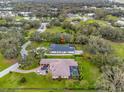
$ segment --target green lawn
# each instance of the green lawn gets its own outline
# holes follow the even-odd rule
[[[75,57],[73,55],[61,56],[56,56],[46,55],[45,58],[54,59],[73,59]]]
[[[34,49],[40,47],[44,47],[49,48],[50,44],[49,42],[33,42],[27,47],[27,51],[28,50]]]
[[[30,38],[33,33],[37,31],[37,29],[33,28],[29,30],[27,30],[28,33],[26,38],[28,38],[26,39]]]
[[[95,88],[95,86],[94,85],[100,75],[100,72],[98,68],[93,64],[92,63],[92,62],[87,61],[80,57],[77,57],[76,59],[78,62],[80,74],[80,77],[82,77],[84,81],[88,82],[88,83],[84,85],[87,86],[90,88]]]
[[[84,50],[84,48],[85,46],[80,45],[82,44],[75,44],[75,49],[78,50]]]
[[[63,90],[63,88],[68,88],[66,87],[67,81],[74,81],[72,80],[52,80],[50,75],[46,76],[36,75],[38,74],[33,73],[23,74],[15,73],[11,73],[2,78],[0,78],[0,89],[1,87],[0,91],[89,91],[87,90]],[[25,82],[21,83],[23,82],[20,82],[22,78],[25,78]],[[17,89],[18,87],[18,89],[22,88],[20,89],[22,90],[14,90],[14,88]],[[11,88],[13,90],[7,90],[7,88]],[[95,91],[93,90],[88,90],[91,91]],[[59,88],[58,89],[58,90],[55,89]],[[21,89],[24,88],[26,89]],[[31,89],[28,89],[29,88]]]
[[[124,43],[112,43],[112,46],[114,49],[115,54],[120,57],[124,59]]]
[[[20,21],[24,19],[24,17],[20,16],[16,16],[15,19],[16,21]]]
[[[0,19],[0,25],[3,25],[7,23],[5,19]]]
[[[28,74],[10,73],[2,78],[0,78],[0,88],[5,88],[5,90],[0,90],[0,91],[10,91],[10,90],[6,90],[6,88],[41,88],[41,89],[37,90],[28,89],[28,90],[11,90],[11,91],[96,91],[94,90],[94,85],[98,77],[100,76],[100,72],[99,72],[99,69],[95,66],[92,63],[85,61],[81,57],[76,57],[76,61],[78,61],[79,64],[79,70],[80,70],[80,73],[83,76],[83,81],[85,85],[84,86],[79,86],[80,85],[80,81],[77,80],[73,80],[71,79],[71,80],[64,80],[64,79],[59,81],[59,80],[52,80],[51,75],[50,74],[46,76],[41,76],[41,75],[38,75],[34,73],[28,73]],[[59,89],[59,88],[68,88],[68,87],[70,88],[69,86],[71,85],[73,87],[76,89],[76,88],[83,88],[81,90],[52,90],[52,88],[58,88]],[[25,82],[21,82],[22,78],[25,78]],[[87,89],[85,87],[88,86],[88,88],[90,88],[90,89]],[[88,83],[85,84],[86,80]],[[43,90],[42,90],[42,88],[45,88],[46,90],[43,89]],[[75,82],[74,84],[73,82]],[[73,86],[72,85],[73,84]],[[69,85],[69,86],[68,86]]]
[[[57,26],[59,27],[55,26],[50,28],[49,28],[45,31],[47,32],[54,33],[61,32],[65,32],[66,30],[61,27]]]
[[[107,21],[99,20],[95,20],[95,22],[99,24],[101,27],[103,26],[107,27],[105,26],[108,26],[108,22]]]
[[[6,60],[0,52],[0,71],[1,71],[5,69],[13,64],[13,62],[9,60]]]
[[[23,74],[15,73],[11,73],[2,78],[0,78],[0,88],[48,88],[47,90],[51,90],[49,88],[63,88],[65,83],[65,80],[60,81],[56,80],[52,80],[50,76],[51,75],[45,76],[38,75],[34,73]],[[23,76],[26,80],[24,83],[20,82],[21,78],[23,78]],[[41,91],[43,90],[38,90]],[[22,89],[21,91],[23,91]]]
[[[50,75],[44,76],[38,75],[34,73],[30,73],[26,74],[14,73],[15,72],[11,73],[10,73],[2,78],[0,78],[0,89],[1,87],[0,91],[93,91],[95,90],[82,90],[84,89],[80,90],[63,90],[63,88],[67,88],[66,84],[67,84],[68,81],[76,81],[74,80],[52,80]],[[25,82],[21,82],[22,78],[25,78]],[[22,88],[20,89],[22,90],[14,90],[14,88],[17,89],[18,87],[18,89]],[[11,90],[7,90],[7,88],[13,89]],[[59,88],[58,89],[58,90],[55,89]],[[26,89],[21,89],[24,88]],[[31,89],[28,89],[29,88]],[[38,87],[38,90],[37,89]]]

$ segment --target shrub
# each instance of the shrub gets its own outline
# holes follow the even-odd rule
[[[26,81],[26,78],[25,77],[21,77],[20,81],[18,82],[23,83],[27,82]]]

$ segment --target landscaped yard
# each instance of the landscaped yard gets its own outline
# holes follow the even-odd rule
[[[5,69],[13,64],[13,62],[9,60],[6,60],[0,52],[0,71],[1,71]]]

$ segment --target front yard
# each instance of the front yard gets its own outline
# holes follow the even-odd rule
[[[49,91],[53,88],[63,88],[64,86],[64,84],[65,80],[60,81],[56,80],[52,80],[50,77],[50,75],[46,76],[41,76],[34,73],[23,74],[15,73],[11,73],[2,78],[0,78],[0,88],[4,88],[3,91],[7,89],[6,88],[34,88],[38,89],[39,87],[39,90],[34,90],[36,89],[32,90],[28,89],[30,91]],[[14,90],[14,89],[11,91],[26,91],[22,89],[20,90]],[[9,89],[8,91],[10,91]],[[23,80],[24,79],[26,80]],[[45,90],[46,89],[48,90]]]
[[[5,69],[13,64],[14,63],[10,60],[5,59],[1,53],[0,54],[0,71],[4,70]]]

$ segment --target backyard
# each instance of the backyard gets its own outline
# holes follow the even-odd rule
[[[101,76],[98,66],[97,68],[93,63],[88,61],[85,59],[81,57],[77,57],[75,58],[78,63],[80,75],[80,79],[84,80],[83,81],[83,82],[87,82],[85,85],[85,87],[88,87],[88,89],[91,89],[95,87],[95,85],[94,85],[99,77],[100,76]]]

